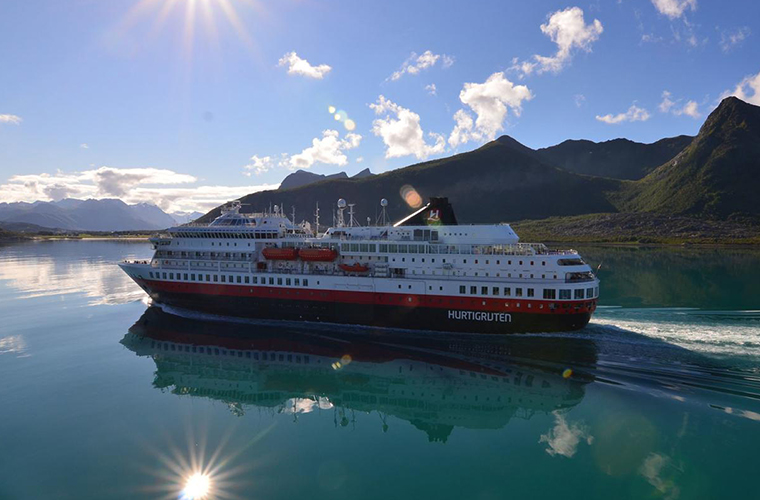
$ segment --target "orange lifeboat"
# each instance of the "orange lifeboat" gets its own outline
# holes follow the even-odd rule
[[[335,250],[327,248],[304,248],[299,250],[298,254],[301,259],[305,261],[324,262],[330,262],[336,259],[337,253]]]
[[[339,267],[344,271],[348,272],[363,273],[368,271],[369,267],[366,265],[356,263],[352,265],[344,264],[340,264]]]
[[[294,248],[284,248],[268,247],[262,250],[263,256],[268,260],[296,260],[298,256],[298,250]]]

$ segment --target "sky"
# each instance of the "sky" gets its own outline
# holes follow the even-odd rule
[[[343,171],[352,175],[368,167],[374,174],[473,149],[505,133],[532,148],[547,147],[569,139],[611,140],[622,136],[643,143],[681,134],[695,135],[707,115],[727,94],[760,105],[760,1],[724,0],[467,1],[215,0],[27,0],[0,2],[0,202],[118,197],[129,203],[151,202],[170,212],[204,210],[254,191],[276,188],[285,176],[299,168],[323,175]]]

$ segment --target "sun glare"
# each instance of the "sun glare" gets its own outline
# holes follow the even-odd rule
[[[188,478],[188,479],[183,490],[182,498],[188,500],[199,500],[207,498],[211,487],[211,483],[210,479],[207,475],[199,473],[195,473]]]

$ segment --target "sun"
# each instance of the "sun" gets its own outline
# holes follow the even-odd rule
[[[205,37],[203,41],[217,46],[219,32],[231,26],[241,43],[251,52],[257,52],[251,33],[251,29],[243,24],[236,8],[242,6],[254,8],[260,17],[265,15],[263,8],[258,0],[139,0],[126,14],[116,28],[116,34],[121,37],[129,36],[132,29],[147,21],[151,24],[149,39],[159,34],[173,18],[182,23],[182,49],[186,56],[190,56],[200,36]],[[217,18],[224,18],[225,22],[218,23]],[[203,34],[199,34],[201,26]]]
[[[182,498],[188,500],[199,500],[207,498],[210,492],[211,486],[211,481],[208,475],[200,473],[193,473],[187,480],[184,488],[182,492]]]

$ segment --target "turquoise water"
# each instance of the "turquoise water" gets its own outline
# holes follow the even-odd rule
[[[151,252],[148,244],[99,241],[29,243],[0,247],[0,499],[182,498],[188,478],[199,471],[209,477],[212,498],[435,498],[450,499],[553,498],[759,498],[756,476],[760,437],[760,250],[585,247],[579,249],[595,267],[601,263],[602,305],[587,328],[576,333],[503,337],[436,336],[355,328],[220,321],[183,312],[180,317],[149,306],[142,292],[112,264],[124,258],[148,258]]]

